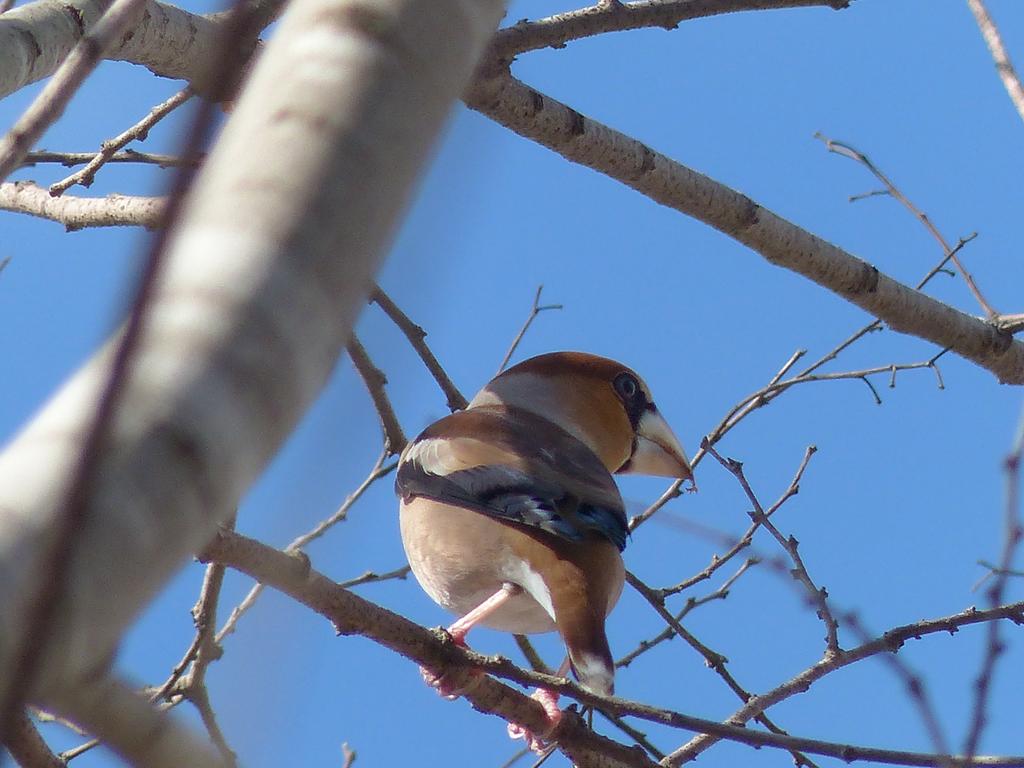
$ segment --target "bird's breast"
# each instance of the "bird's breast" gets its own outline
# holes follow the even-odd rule
[[[474,511],[417,496],[400,504],[401,535],[410,566],[420,585],[435,602],[458,616],[463,616],[497,592],[504,583],[513,583],[524,589],[480,623],[494,629],[522,634],[528,634],[552,631],[555,627],[550,595],[544,582],[514,550],[516,538],[527,535],[513,527]]]

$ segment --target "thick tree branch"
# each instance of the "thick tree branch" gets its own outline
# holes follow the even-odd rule
[[[62,62],[53,76],[10,130],[0,138],[0,182],[19,166],[26,155],[50,125],[59,118],[74,95],[116,41],[141,18],[141,7],[143,0],[114,0],[94,26],[89,29]]]
[[[212,746],[199,740],[191,730],[181,724],[166,710],[159,710],[125,683],[111,678],[101,678],[76,687],[73,691],[62,692],[55,699],[57,706],[88,732],[93,734],[105,745],[120,755],[131,765],[143,768],[179,768],[185,765],[197,768],[226,768]]]
[[[944,346],[994,373],[1003,383],[1024,384],[1024,344],[985,321],[963,313],[890,278],[871,265],[765,209],[746,196],[687,167],[529,87],[504,72],[477,79],[465,95],[467,104],[517,133],[546,146],[571,161],[595,169],[662,204],[700,220],[753,249],[771,263],[801,274],[886,322],[893,329]]]
[[[189,196],[169,240],[166,261],[118,408],[98,454],[82,528],[75,531],[75,546],[31,695],[36,701],[61,703],[108,664],[123,629],[189,554],[204,543],[281,444],[335,367],[416,177],[457,95],[462,91],[501,14],[501,0],[381,0],[370,7],[352,0],[293,0]],[[0,700],[4,699],[42,567],[57,531],[70,470],[77,465],[87,428],[109,372],[115,340],[94,357],[0,455],[0,683]]]
[[[160,225],[167,202],[165,197],[138,197],[115,194],[100,198],[81,197],[66,195],[58,198],[52,197],[46,189],[31,181],[0,182],[0,210],[22,213],[63,224],[68,231],[94,227],[127,226],[140,226],[154,230]]]
[[[109,0],[37,0],[6,12],[0,19],[0,98],[54,73],[85,32],[92,28],[109,4]],[[131,34],[120,37],[107,53],[107,58],[128,61],[145,66],[156,74],[189,81],[198,92],[205,92],[209,89],[216,52],[216,39],[221,27],[217,20],[187,12],[175,6],[151,0],[144,1],[139,22]]]
[[[17,764],[23,768],[66,768],[66,764],[50,749],[30,718],[26,713],[22,713],[10,728],[7,738],[6,746]]]
[[[488,59],[509,62],[519,54],[543,48],[561,48],[571,41],[607,33],[656,27],[673,30],[682,22],[694,19],[737,12],[819,6],[829,7],[837,10],[847,8],[850,0],[643,0],[619,4],[603,2],[533,21],[524,20],[498,31],[486,55]]]

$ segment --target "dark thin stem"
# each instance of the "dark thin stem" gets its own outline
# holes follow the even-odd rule
[[[1004,462],[1005,486],[1004,530],[1003,546],[999,565],[987,594],[990,606],[995,607],[1002,603],[1014,558],[1024,533],[1021,522],[1019,507],[1019,480],[1020,466],[1024,449],[1024,410],[1022,410],[1011,449]],[[975,685],[975,694],[970,726],[965,742],[964,753],[969,757],[976,755],[987,720],[986,710],[996,663],[1005,650],[1000,634],[999,624],[993,621],[987,628],[986,649]]]
[[[384,440],[384,450],[386,456],[398,455],[404,450],[407,440],[385,389],[388,381],[384,373],[373,363],[365,349],[354,333],[347,346],[347,350],[358,373],[369,393],[379,416]]]
[[[563,305],[557,304],[539,305],[540,300],[543,288],[543,285],[539,285],[535,295],[530,313],[509,347],[498,368],[497,374],[500,374],[504,370],[532,324],[539,314],[545,311],[563,309]]]
[[[453,411],[464,409],[469,403],[452,382],[425,342],[426,333],[423,328],[415,324],[378,286],[372,293],[370,301],[378,305],[406,337],[446,396],[449,409]]]

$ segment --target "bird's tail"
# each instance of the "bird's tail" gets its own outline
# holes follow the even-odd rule
[[[558,627],[567,647],[571,668],[576,678],[583,687],[599,695],[612,695],[614,691],[614,665],[604,627],[604,617],[588,616],[572,622],[558,622]]]

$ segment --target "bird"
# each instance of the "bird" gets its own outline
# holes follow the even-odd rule
[[[623,589],[625,569],[621,554],[629,536],[625,506],[612,474],[634,473],[694,480],[685,450],[655,405],[650,390],[635,371],[616,361],[585,352],[559,351],[530,358],[496,375],[463,409],[434,422],[405,447],[400,458],[395,483],[402,540],[411,570],[424,591],[438,604],[459,617],[447,630],[455,642],[464,646],[466,634],[477,625],[518,634],[558,631],[567,649],[567,666],[585,689],[604,696],[614,693],[614,665],[604,624]],[[549,735],[560,718],[556,694],[540,689],[535,695],[549,716]],[[525,738],[537,750],[544,740],[510,723],[510,735]],[[459,693],[445,689],[442,678],[424,669],[424,678],[450,699]]]

